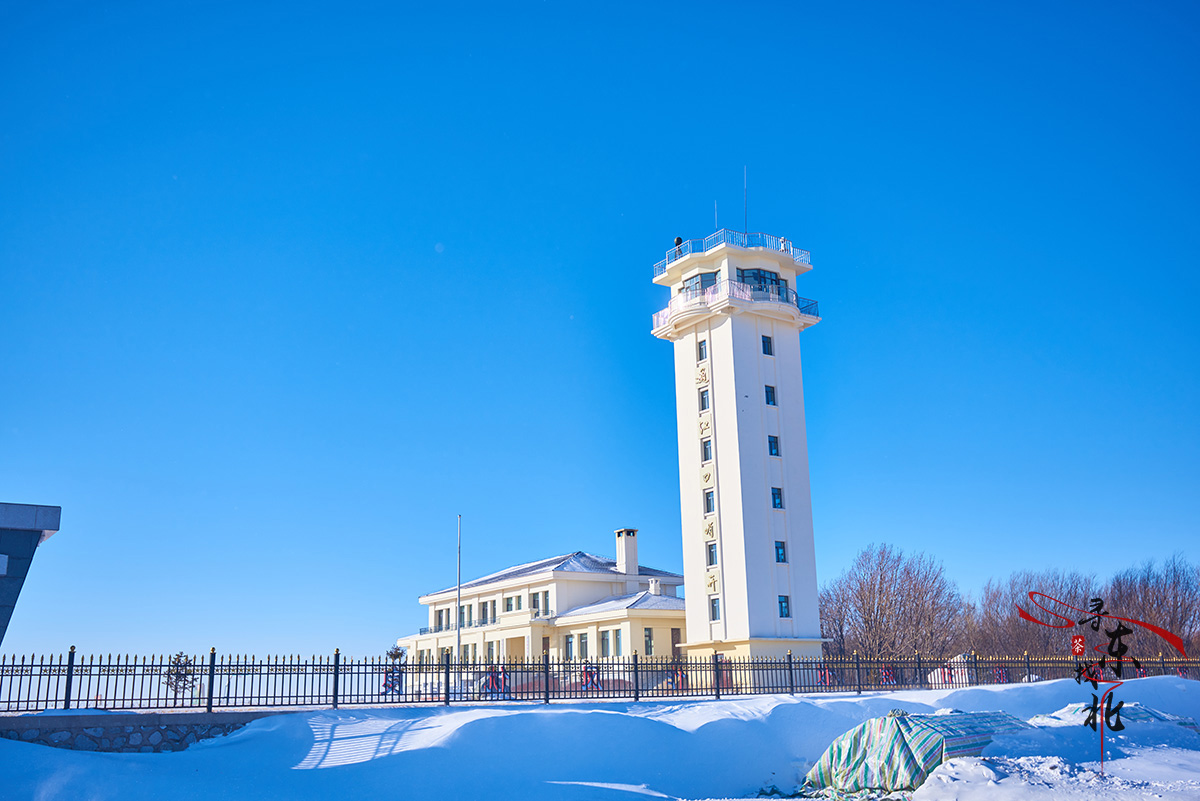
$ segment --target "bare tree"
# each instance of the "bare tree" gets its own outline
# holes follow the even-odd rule
[[[1045,623],[1063,623],[1033,604],[1028,596],[1031,591],[1042,593],[1079,609],[1086,609],[1090,599],[1096,595],[1098,589],[1094,575],[1056,570],[1022,571],[1011,574],[1005,581],[988,579],[970,617],[968,635],[972,648],[982,654],[1016,656],[1028,651],[1032,655],[1068,655],[1071,632],[1030,622],[1019,617],[1018,606]],[[1039,598],[1043,606],[1069,616],[1077,614]]]
[[[826,644],[826,654],[843,656],[851,649],[867,657],[906,656],[916,651],[940,655],[954,648],[962,638],[965,604],[954,583],[947,577],[941,564],[924,554],[905,557],[903,550],[885,544],[870,546],[859,554],[848,571],[825,586],[821,594],[822,632],[833,641]]]
[[[1144,621],[1160,627],[1182,638],[1189,652],[1200,645],[1200,569],[1176,553],[1158,568],[1152,560],[1117,573],[1101,592],[1109,614]],[[1135,627],[1134,633],[1123,639],[1135,656],[1150,656],[1162,651],[1170,651],[1169,646],[1154,634]]]

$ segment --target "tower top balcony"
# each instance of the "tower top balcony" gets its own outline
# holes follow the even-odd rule
[[[678,283],[683,272],[690,265],[691,257],[699,257],[724,248],[758,252],[771,255],[781,261],[788,260],[798,274],[808,271],[811,267],[811,255],[809,251],[798,248],[785,237],[761,233],[746,233],[721,229],[703,239],[683,240],[666,251],[665,258],[653,266],[653,282],[668,286]]]

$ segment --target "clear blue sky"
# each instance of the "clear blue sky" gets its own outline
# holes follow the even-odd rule
[[[1061,566],[1105,575],[1132,562],[1178,552],[1200,559],[1200,335],[1196,324],[1200,243],[1200,14],[1193,3],[660,5],[489,4],[409,8],[344,2],[326,5],[8,4],[0,17],[0,501],[62,505],[63,530],[40,549],[2,650],[96,652],[377,652],[424,621],[416,595],[453,583],[455,514],[463,514],[465,576],[576,549],[611,555],[613,528],[638,526],[644,564],[681,569],[671,346],[650,336],[650,315],[667,301],[650,272],[673,238],[711,233],[715,200],[724,226],[742,227],[742,165],[749,167],[749,228],[787,236],[814,254],[799,293],[820,300],[824,322],[802,335],[818,566],[823,581],[839,574],[862,546],[883,541],[939,556],[965,592],[1016,569]]]

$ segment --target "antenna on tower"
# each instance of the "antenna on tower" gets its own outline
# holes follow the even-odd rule
[[[748,171],[746,165],[744,165],[744,234],[748,234],[748,184],[747,177]]]

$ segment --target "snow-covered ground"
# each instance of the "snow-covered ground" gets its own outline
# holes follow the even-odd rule
[[[153,800],[404,798],[429,799],[563,799],[746,798],[771,785],[786,793],[796,790],[806,771],[835,737],[864,720],[900,707],[914,713],[951,707],[965,711],[1003,710],[1026,720],[1090,698],[1090,687],[1064,681],[955,690],[801,696],[761,696],[683,703],[471,706],[301,712],[261,719],[227,737],[201,742],[178,754],[112,754],[77,752],[0,739],[0,797],[7,799],[90,799]],[[1099,775],[1097,735],[1080,724],[1041,728],[996,740],[980,758],[954,760],[939,767],[913,797],[918,801],[958,799],[1200,799],[1200,735],[1165,723],[1129,723],[1123,733],[1106,735],[1111,760]],[[1117,698],[1200,720],[1200,683],[1166,677],[1129,681],[1117,690]]]

